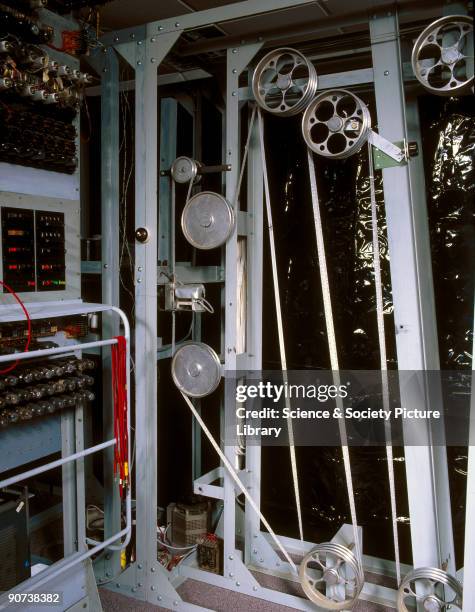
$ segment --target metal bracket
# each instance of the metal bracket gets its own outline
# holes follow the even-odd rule
[[[407,163],[406,146],[405,140],[394,143],[392,143],[372,130],[370,130],[368,140],[375,149],[374,154],[374,167],[378,170],[386,168],[405,165]]]

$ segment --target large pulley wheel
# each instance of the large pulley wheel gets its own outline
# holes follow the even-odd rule
[[[212,393],[218,386],[221,379],[221,366],[219,358],[213,349],[205,343],[189,341],[185,343],[176,350],[171,366],[172,377],[174,382],[178,389],[188,396],[197,398],[204,397]]]
[[[399,612],[409,612],[409,610],[420,609],[429,612],[441,612],[462,610],[462,601],[463,593],[461,585],[455,578],[443,571],[436,568],[425,567],[416,569],[409,573],[402,581],[398,591],[397,604]]]
[[[364,577],[362,569],[353,552],[345,546],[331,542],[319,544],[304,557],[300,565],[299,574],[301,585],[306,595],[312,602],[325,609],[332,610],[345,610],[350,609],[357,599],[364,585]]]
[[[312,63],[301,53],[291,48],[281,48],[270,52],[262,58],[255,69],[252,80],[253,93],[258,106],[271,113],[282,116],[289,116],[297,114],[303,111],[314,96],[317,89],[318,81],[316,70]]]
[[[326,158],[345,159],[358,152],[367,140],[371,129],[371,117],[367,106],[362,100],[352,93],[346,90],[328,90],[316,96],[307,108],[302,118],[302,128],[303,136],[309,148],[314,152]]]
[[[207,250],[219,247],[227,241],[233,230],[235,222],[235,215],[232,207],[222,195],[213,192],[203,191],[190,198],[184,208],[181,220],[182,229],[186,239],[195,248]]]
[[[467,92],[473,85],[474,81],[473,36],[473,19],[468,16],[446,16],[430,24],[420,35],[414,45],[411,61],[414,73],[419,82],[430,92],[437,95],[448,96],[456,95]]]

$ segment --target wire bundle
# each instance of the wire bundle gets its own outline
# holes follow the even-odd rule
[[[111,346],[112,370],[112,379],[114,410],[114,435],[116,440],[116,444],[114,448],[114,476],[119,477],[120,495],[124,498],[124,493],[128,487],[129,483],[128,454],[127,409],[127,391],[126,368],[126,340],[124,336],[116,336],[117,344]]]

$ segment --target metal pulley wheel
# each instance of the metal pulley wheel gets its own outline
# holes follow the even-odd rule
[[[219,358],[213,349],[204,343],[191,341],[185,343],[178,348],[172,360],[171,369],[173,381],[180,391],[189,396],[198,398],[206,396],[210,394],[218,387],[221,377],[221,366]]]
[[[230,236],[233,230],[235,222],[235,215],[232,207],[223,196],[214,192],[203,191],[190,198],[184,208],[181,220],[182,229],[186,239],[195,248],[207,250],[215,248],[224,244]]]
[[[198,175],[198,171],[201,163],[185,156],[179,156],[173,163],[171,167],[171,175],[174,181],[181,184],[187,183],[193,180],[193,181],[197,182],[201,179],[201,175]]]
[[[258,106],[271,113],[282,116],[289,116],[297,114],[303,111],[312,99],[317,89],[318,81],[316,70],[312,63],[301,53],[291,48],[281,48],[270,52],[263,57],[255,69],[252,80],[253,93]]]
[[[462,602],[463,592],[462,587],[456,579],[444,571],[436,568],[426,567],[413,570],[402,581],[398,591],[397,602],[397,608],[399,612],[406,612],[417,608],[429,612],[440,612],[462,610]]]
[[[316,96],[307,108],[302,118],[302,128],[303,136],[309,148],[314,152],[326,158],[345,159],[358,152],[367,140],[371,129],[371,117],[367,106],[362,100],[352,93],[346,90],[328,90]]]
[[[330,542],[319,544],[302,559],[299,570],[299,576],[302,587],[306,595],[312,602],[325,609],[332,610],[345,610],[350,609],[357,599],[364,585],[364,575],[359,563],[352,551],[347,547],[340,544]]]
[[[450,96],[466,92],[474,85],[473,31],[473,18],[465,15],[458,16],[447,16],[437,20],[428,26],[420,35],[414,45],[411,61],[414,73],[419,82],[429,91],[437,95]]]

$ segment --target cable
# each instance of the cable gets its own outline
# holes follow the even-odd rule
[[[264,143],[264,129],[262,116],[260,108],[258,110],[258,117],[261,155],[263,170],[265,195],[267,216],[272,268],[274,293],[274,298],[276,313],[279,347],[284,384],[288,383],[287,374],[287,366],[283,325],[278,274],[275,244],[273,228],[272,213]],[[290,416],[287,421],[289,440],[289,448],[292,474],[300,538],[303,542],[303,526],[300,497],[297,465],[292,422]],[[291,407],[286,404],[286,408]]]
[[[307,155],[316,237],[320,277],[329,350],[330,362],[335,385],[340,386],[338,355],[333,316],[330,287],[329,282],[322,223],[313,157],[311,150],[307,148]],[[355,500],[353,487],[350,456],[344,419],[339,419],[339,429],[346,481],[357,561],[362,569],[362,553],[359,539]],[[336,402],[340,412],[344,413],[342,398],[337,394]]]
[[[368,155],[372,226],[373,261],[375,284],[378,335],[380,354],[380,362],[382,381],[383,409],[388,411],[390,407],[387,367],[387,357],[385,333],[383,297],[378,226],[377,205],[375,193],[375,184],[373,162],[372,145],[368,141]],[[397,515],[396,492],[395,484],[394,465],[391,430],[391,425],[389,421],[385,421],[386,454],[387,458],[393,535],[397,581],[398,588],[401,581],[401,573]]]
[[[259,517],[261,521],[280,550],[283,554],[293,571],[297,573],[297,568],[295,564],[266,519],[261,512],[257,504],[253,499],[226,456],[206,426],[199,413],[196,409],[189,397],[180,391],[183,398],[189,407],[195,418],[229,473],[231,477],[244,495],[249,504]]]
[[[30,316],[23,302],[19,297],[16,292],[11,289],[6,283],[0,280],[0,285],[4,287],[14,298],[18,303],[22,309],[25,315],[27,322],[27,339],[24,347],[22,352],[28,352],[32,337],[32,326]],[[0,370],[0,374],[4,375],[10,372],[15,369],[19,362],[18,358],[13,364],[4,369]]]

